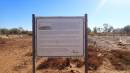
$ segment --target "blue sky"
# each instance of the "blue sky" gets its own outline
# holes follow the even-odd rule
[[[1,0],[0,5],[0,28],[7,28],[22,27],[25,29],[31,30],[32,28],[32,17],[31,17],[33,13],[39,16],[83,16],[86,12],[88,15],[88,26],[92,28],[96,26],[101,28],[104,23],[107,23],[115,27],[116,28],[124,27],[126,25],[130,24],[130,0]]]

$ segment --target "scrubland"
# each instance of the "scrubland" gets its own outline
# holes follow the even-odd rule
[[[88,36],[88,48],[85,49],[88,49],[88,67],[89,73],[130,73],[130,44],[129,46],[130,40],[130,36]],[[30,36],[25,35],[23,36],[18,36],[14,35],[16,36],[7,36],[9,37],[4,36],[0,37],[0,73],[32,73],[32,37]],[[40,57],[36,57],[36,73],[84,73],[84,57],[77,57],[57,58]]]

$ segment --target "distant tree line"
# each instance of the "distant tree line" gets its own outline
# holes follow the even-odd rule
[[[25,34],[32,35],[32,31],[25,30],[21,27],[17,28],[13,28],[9,29],[5,28],[0,28],[0,34],[7,34],[5,35],[14,34],[20,34],[18,35],[23,34]]]
[[[88,29],[88,33],[96,33],[94,34],[99,33],[106,33],[111,34],[109,33],[114,34],[123,34],[130,35],[130,25],[127,25],[121,28],[114,28],[114,27],[110,25],[105,23],[104,25],[103,23],[103,28],[98,27],[94,27],[93,30],[93,32],[89,27]]]

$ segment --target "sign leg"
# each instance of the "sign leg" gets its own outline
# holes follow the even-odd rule
[[[88,39],[87,41],[88,37],[87,24],[87,14],[85,14],[85,73],[88,73]]]
[[[32,66],[33,64],[32,69],[32,73],[35,73],[35,16],[36,15],[32,14],[32,62],[33,60],[32,64],[33,62]]]

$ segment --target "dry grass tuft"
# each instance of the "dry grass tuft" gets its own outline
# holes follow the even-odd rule
[[[89,45],[88,48],[88,66],[89,70],[97,70],[97,69],[101,64],[102,66],[103,61],[103,57],[99,56],[98,55],[97,48],[92,45]]]
[[[52,69],[56,69],[61,70],[69,66],[70,65],[69,60],[70,59],[57,58],[48,58],[46,61],[40,63],[42,64],[39,64],[39,67],[38,65],[37,70],[51,68]]]
[[[126,50],[128,51],[122,50],[112,50],[111,53],[112,54],[108,56],[108,59],[111,61],[112,65],[116,68],[114,69],[121,70],[126,70],[129,65],[130,67],[130,51]]]
[[[80,68],[84,65],[84,61],[82,59],[78,58],[73,58],[75,59],[70,58],[70,63],[75,64],[75,67]]]
[[[25,55],[26,56],[32,56],[33,55],[32,51],[28,51]]]

